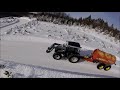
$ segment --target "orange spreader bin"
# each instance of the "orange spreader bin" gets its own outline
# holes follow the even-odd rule
[[[85,58],[83,59],[91,62],[93,62],[95,60],[99,61],[105,64],[115,64],[116,60],[116,57],[113,55],[105,52],[98,49],[95,49],[91,55],[91,58]]]

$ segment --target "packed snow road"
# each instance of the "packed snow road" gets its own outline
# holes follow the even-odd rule
[[[56,42],[60,43],[64,43],[64,41],[57,40],[44,38],[33,37],[21,36],[23,37],[16,36],[16,39],[15,36],[12,36],[11,39],[9,35],[8,37],[10,38],[3,38],[6,40],[2,40],[0,43],[1,47],[0,46],[1,51],[0,58],[4,60],[7,60],[16,62],[26,64],[40,66],[51,68],[59,70],[65,70],[73,72],[83,73],[90,74],[96,74],[110,76],[116,77],[120,77],[120,71],[119,67],[113,66],[110,71],[99,70],[96,68],[96,64],[84,61],[82,61],[78,63],[71,63],[67,60],[54,60],[52,56],[53,54],[53,52],[49,53],[50,54],[46,53],[46,51],[47,47]],[[84,51],[90,51],[86,53],[88,53],[92,52],[92,50],[87,50],[86,47],[83,46],[83,51]],[[85,54],[86,52],[84,53]]]

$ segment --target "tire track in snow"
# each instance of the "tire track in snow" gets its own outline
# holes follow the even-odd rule
[[[7,38],[7,36],[1,39],[8,41],[6,40],[11,41],[18,41],[19,42],[20,41],[24,42],[23,41],[27,43],[28,42],[39,42],[53,44],[54,42],[63,43],[64,43],[64,41],[51,39],[45,38],[36,37],[26,36],[20,37],[22,36],[8,36]],[[84,46],[82,47],[89,50],[93,50],[94,49],[86,46]],[[81,74],[85,74],[87,73],[73,72],[71,73],[75,73],[78,74],[76,73]],[[93,74],[88,74],[91,75],[95,75]],[[102,75],[105,76],[107,75]],[[55,68],[54,70],[56,70]],[[68,70],[67,72],[69,72]],[[110,77],[112,77],[111,75]],[[46,46],[46,48],[47,48],[47,47]],[[65,71],[66,73],[66,70]],[[70,72],[71,72],[71,71],[70,70]],[[16,43],[17,43],[17,42],[16,42]]]
[[[78,75],[78,77],[82,75],[82,76],[86,77],[97,78],[117,78],[115,77],[110,76],[95,74],[89,74],[85,73],[75,72],[64,70],[60,70],[46,67],[40,66],[29,65],[18,63],[11,61],[13,62],[9,61],[8,61],[0,59],[0,62],[1,60],[3,64],[4,62],[7,66],[7,68],[12,69],[8,67],[10,66],[11,63],[13,65],[14,63],[14,68],[18,66],[16,65],[27,66],[27,68],[32,68],[30,67],[35,68],[32,70],[36,69],[39,69],[51,71],[51,72],[53,71],[56,73],[54,74],[61,73],[74,75]],[[13,71],[14,69],[12,67]],[[28,76],[30,76],[29,74]],[[16,71],[14,71],[14,72],[15,72]],[[33,72],[34,71],[32,71],[32,72]],[[21,73],[21,75],[22,75],[22,74]],[[43,73],[43,75],[44,75],[44,74]],[[25,75],[24,74],[24,76],[25,76]],[[34,74],[34,76],[35,76],[35,75]],[[31,76],[31,78],[32,78],[32,77]]]

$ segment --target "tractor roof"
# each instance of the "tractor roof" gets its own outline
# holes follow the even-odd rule
[[[81,48],[80,44],[78,42],[68,41],[67,40],[68,45],[76,47]]]

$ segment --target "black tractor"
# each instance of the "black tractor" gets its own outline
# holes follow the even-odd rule
[[[75,63],[79,62],[80,58],[80,51],[81,47],[79,43],[77,42],[70,41],[66,41],[66,43],[65,44],[61,44],[55,43],[53,44],[49,47],[48,48],[46,51],[48,53],[50,53],[54,48],[54,51],[53,58],[57,60],[59,60],[63,58],[67,58],[71,63]]]

